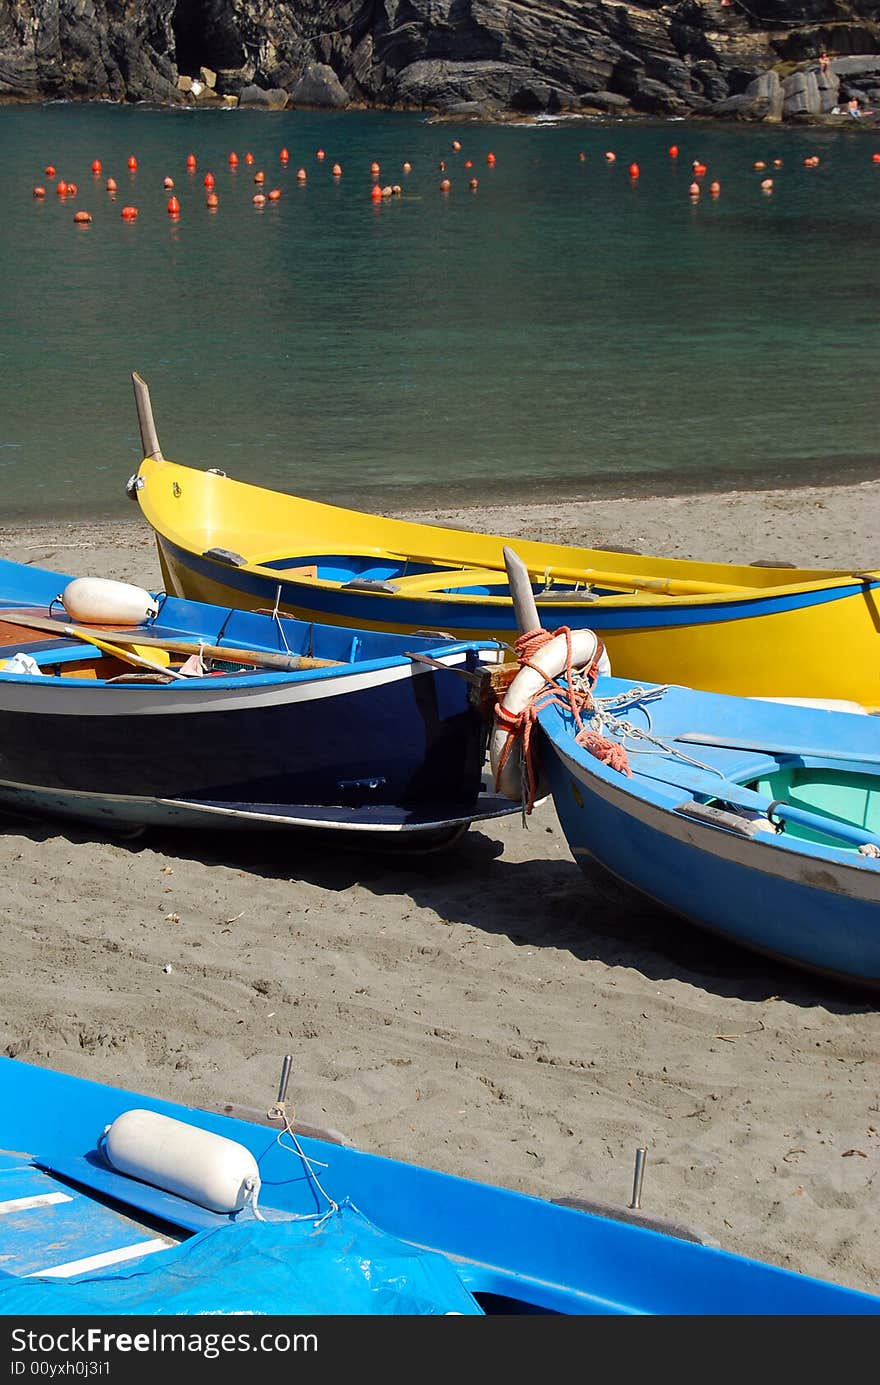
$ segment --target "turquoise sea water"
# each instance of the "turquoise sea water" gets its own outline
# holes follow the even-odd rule
[[[879,135],[843,122],[839,130],[573,120],[509,126],[433,123],[418,115],[163,111],[105,105],[0,108],[0,256],[0,519],[131,513],[123,489],[141,454],[129,372],[146,377],[165,455],[276,488],[369,507],[705,489],[857,479],[880,474],[880,407],[875,377],[880,341]],[[402,195],[373,203],[371,161],[380,162],[379,184],[401,184]],[[281,199],[255,210],[256,169]],[[79,186],[75,199],[61,199],[43,169]],[[163,177],[173,177],[182,214],[169,218]],[[699,200],[689,197],[694,159],[707,165]],[[219,209],[206,209],[205,171],[214,172]],[[76,208],[93,213],[88,227],[73,224]],[[126,203],[140,208],[133,224],[119,216]],[[108,175],[119,184],[115,201],[104,190]]]

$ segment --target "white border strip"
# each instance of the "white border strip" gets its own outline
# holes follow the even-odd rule
[[[65,1278],[127,1261],[170,1248],[171,1243],[161,1239],[155,1239],[138,1243],[52,1267],[31,1272],[26,1277]]]
[[[0,1202],[0,1215],[4,1215],[47,1205],[72,1201],[73,1199],[70,1195],[56,1191],[30,1196],[11,1199]]]

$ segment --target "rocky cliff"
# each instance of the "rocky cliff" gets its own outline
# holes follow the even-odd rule
[[[295,4],[259,0],[0,0],[0,100],[78,99],[155,102],[418,108],[463,115],[502,116],[509,112],[568,111],[777,119],[817,119],[851,95],[880,105],[880,0],[696,0],[637,4],[606,0],[303,0]],[[827,68],[817,61],[823,50],[831,58]]]

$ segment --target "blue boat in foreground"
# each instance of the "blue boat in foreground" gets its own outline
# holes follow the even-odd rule
[[[518,588],[525,659],[498,705],[490,752],[497,787],[512,798],[522,798],[521,765],[530,770],[532,790],[550,791],[569,847],[581,866],[594,860],[650,898],[736,943],[830,977],[872,986],[880,985],[880,719],[860,709],[731,696],[664,684],[640,683],[608,675],[599,638],[590,630],[547,632],[540,630],[529,591],[511,552],[508,561]],[[524,731],[538,728],[523,758]]]
[[[622,1220],[377,1156],[297,1131],[286,1103],[289,1056],[276,1101],[267,1106],[262,1123],[195,1109],[8,1059],[0,1059],[0,1264],[0,1315],[286,1314],[405,1315],[559,1314],[570,1315],[855,1315],[880,1313],[880,1298],[782,1269],[641,1224],[638,1212]]]
[[[473,822],[515,811],[510,803],[484,789],[483,777],[488,726],[474,694],[486,662],[498,661],[502,649],[495,641],[458,641],[441,635],[401,636],[366,632],[192,602],[97,578],[70,576],[0,560],[0,806],[24,813],[68,816],[128,832],[159,824],[217,828],[320,828],[394,845],[448,845]]]

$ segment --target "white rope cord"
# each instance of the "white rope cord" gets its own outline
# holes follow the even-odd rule
[[[628,753],[648,755],[663,754],[671,756],[702,770],[718,775],[722,780],[728,777],[716,766],[700,761],[660,738],[651,734],[653,723],[650,712],[645,704],[660,699],[671,685],[664,685],[650,689],[635,687],[613,697],[592,700],[592,706],[588,711],[603,733],[616,736]],[[637,727],[629,720],[615,716],[611,709],[636,706],[644,713],[648,724],[647,730]],[[589,692],[589,687],[581,675],[575,674],[572,681],[579,691]],[[654,749],[639,744],[627,745],[627,740],[649,742]]]
[[[289,656],[294,657],[289,647],[281,619],[279,610],[282,591],[282,584],[278,584],[276,590],[274,607],[272,613],[273,622],[277,625],[281,640],[284,647],[285,651]]]
[[[325,1191],[315,1170],[317,1166],[324,1169],[328,1167],[326,1163],[309,1158],[303,1149],[294,1129],[284,1103],[277,1103],[271,1114],[283,1120],[284,1128],[277,1133],[276,1144],[284,1151],[297,1154],[314,1186],[328,1204],[328,1211],[315,1223],[318,1225],[329,1216],[339,1210],[339,1204]],[[312,1214],[293,1214],[292,1220],[313,1220]],[[292,1142],[293,1148],[283,1142],[283,1137],[286,1133]]]

